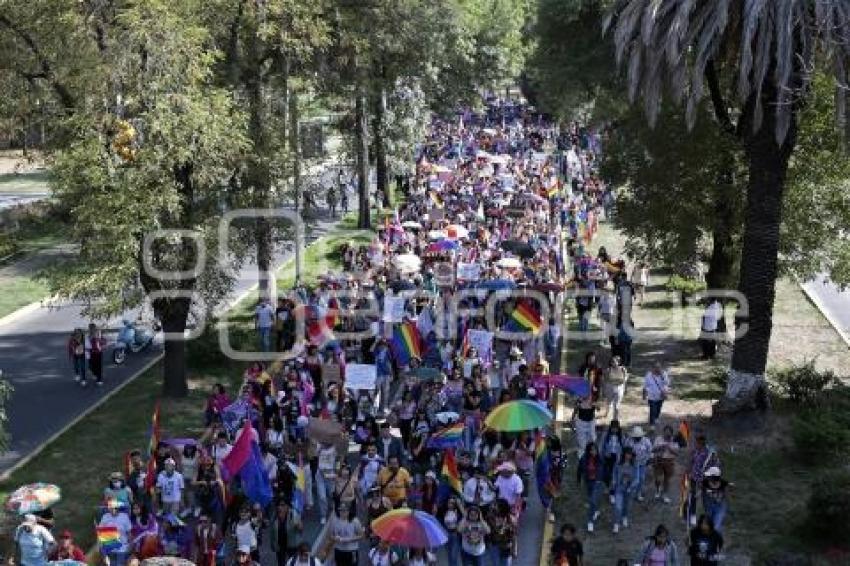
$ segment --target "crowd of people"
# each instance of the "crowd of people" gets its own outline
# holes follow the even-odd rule
[[[436,119],[417,154],[415,180],[367,247],[346,246],[340,251],[344,272],[326,274],[312,286],[300,282],[274,305],[263,300],[254,312],[260,350],[282,352],[278,362],[250,364],[234,397],[222,383],[212,391],[202,414],[207,430],[200,439],[153,439],[150,450],[128,452],[125,467],[106,478],[98,533],[117,532],[117,544],[102,545],[103,555],[111,566],[121,566],[158,555],[181,557],[200,565],[260,563],[261,559],[296,566],[332,561],[338,565],[510,565],[519,552],[519,525],[532,493],[537,491],[549,518],[569,452],[553,428],[502,431],[486,425],[486,416],[501,404],[518,399],[549,405],[559,388],[575,398],[576,477],[587,493],[587,532],[594,532],[606,493],[613,509],[611,531],[630,527],[630,502],[650,496],[669,504],[683,431],[665,427],[652,440],[640,425],[623,430],[617,420],[631,365],[631,307],[648,283],[648,266],[638,264],[630,277],[624,261],[588,250],[599,222],[610,210],[612,195],[596,171],[604,134],[575,124],[560,128],[524,104],[492,99],[485,112],[464,111],[451,119]],[[698,436],[688,462],[687,519],[694,518],[689,552],[693,564],[714,564],[721,551],[728,482],[721,478],[716,454]],[[371,530],[371,522],[393,509],[408,507],[435,516],[449,537],[443,548],[409,548],[382,540]],[[580,330],[589,332],[595,315],[609,361],[603,367],[591,351],[571,378],[560,368],[561,310],[566,290]],[[645,566],[679,564],[677,546],[661,525],[635,561]],[[655,426],[670,388],[670,375],[658,364],[647,374],[642,388],[649,407],[649,426]],[[574,525],[564,524],[550,549],[553,564],[582,564],[583,549]],[[76,367],[95,354],[95,341],[81,335],[68,348]],[[327,541],[314,556],[310,523],[326,526]],[[552,465],[543,487],[536,464],[539,450],[548,452]],[[596,429],[600,409],[610,421],[602,433]],[[704,516],[695,514],[701,493]],[[58,547],[39,530],[47,546]]]

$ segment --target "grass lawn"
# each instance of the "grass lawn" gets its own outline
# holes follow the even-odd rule
[[[49,193],[48,180],[49,175],[47,171],[40,170],[27,173],[16,174],[12,173],[0,174],[0,195],[5,194],[38,193]]]
[[[664,405],[662,423],[676,425],[680,419],[688,419],[694,432],[704,432],[720,456],[725,477],[735,484],[726,525],[726,566],[763,563],[766,557],[777,551],[815,553],[825,550],[816,547],[796,528],[803,517],[813,474],[822,472],[826,462],[805,468],[791,446],[788,420],[794,409],[782,404],[765,415],[749,415],[718,421],[711,419],[711,403],[724,393],[711,377],[714,369],[728,367],[731,348],[723,346],[714,362],[701,361],[696,340],[701,310],[694,307],[681,308],[678,298],[665,292],[666,274],[653,271],[645,303],[634,308],[633,316],[637,334],[634,341],[631,376],[619,417],[625,428],[646,423],[648,411],[641,397],[642,378],[653,362],[659,359],[669,368],[673,384],[672,396]],[[665,524],[671,531],[683,557],[686,528],[678,515],[679,485],[684,457],[680,462],[669,493],[674,503],[667,505],[650,499],[631,508],[631,526],[614,536],[611,532],[613,512],[605,497],[600,498],[602,514],[592,535],[586,532],[585,490],[575,487],[575,456],[571,455],[563,490],[557,504],[558,523],[571,522],[577,526],[589,564],[613,564],[622,557],[632,562],[644,539],[659,524]],[[845,377],[850,356],[845,344],[793,281],[781,280],[777,285],[773,335],[770,346],[769,367],[779,368],[814,358],[819,369],[830,369]],[[607,345],[574,339],[565,340],[566,370],[575,372],[587,351],[596,350],[603,364],[607,364]],[[616,258],[622,249],[620,236],[605,223],[590,248],[594,255],[601,244]],[[574,449],[573,435],[567,432],[564,446]],[[573,314],[571,328],[576,328]]]
[[[63,501],[55,510],[58,528],[72,530],[83,549],[94,544],[92,522],[109,473],[122,468],[124,453],[133,448],[144,449],[147,445],[151,415],[161,392],[161,366],[157,364],[127,386],[107,403],[64,434],[39,455],[0,485],[0,501],[17,486],[34,481],[54,482],[63,488]],[[231,392],[240,385],[245,364],[229,360],[219,353],[216,334],[212,332],[189,344],[189,396],[183,400],[163,399],[161,403],[162,438],[179,437],[199,437],[203,431],[203,406],[212,386],[219,382],[226,384]],[[309,247],[305,254],[305,281],[310,281],[318,274],[341,269],[336,249],[343,242],[367,242],[372,233],[368,231],[350,231],[351,221],[345,221]],[[250,302],[242,302],[233,309],[233,341],[236,345],[249,343],[253,338],[248,331],[250,319],[246,314]],[[291,281],[294,276],[294,264],[286,264],[279,272],[279,284]],[[9,541],[8,537],[0,536],[0,540]],[[5,550],[0,542],[0,554]]]
[[[47,286],[40,282],[27,277],[16,277],[0,278],[0,318],[4,317],[29,304],[37,301],[47,296],[48,292]]]

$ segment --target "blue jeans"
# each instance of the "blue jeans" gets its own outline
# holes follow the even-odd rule
[[[587,480],[587,494],[589,506],[588,511],[588,517],[587,521],[590,523],[594,521],[594,516],[598,510],[598,502],[600,494],[603,489],[603,482],[596,480]]]
[[[271,335],[272,327],[258,327],[257,331],[259,342],[260,351],[267,352],[271,350]]]
[[[634,469],[635,471],[634,480],[631,491],[635,498],[642,496],[643,492],[643,488],[646,477],[646,464],[636,464]]]
[[[728,509],[728,505],[726,501],[719,502],[715,502],[707,498],[703,498],[703,504],[706,515],[712,523],[716,531],[721,532],[724,519]]]
[[[127,563],[128,554],[127,552],[119,551],[115,551],[106,553],[110,563],[110,566],[123,566]]]
[[[84,356],[74,356],[73,360],[74,370],[76,375],[84,382],[87,378],[87,371],[86,360]]]
[[[621,524],[623,519],[628,517],[629,508],[632,495],[634,491],[634,484],[628,489],[618,488],[615,493],[615,524]]]
[[[478,556],[472,555],[464,551],[461,551],[462,557],[462,562],[463,566],[484,566],[484,555]]]
[[[325,478],[321,470],[317,470],[315,475],[316,481],[316,488],[319,510],[322,518],[327,518],[329,514],[329,502],[333,495],[334,482]]]
[[[650,400],[648,401],[649,409],[649,424],[653,426],[660,416],[662,408],[663,400],[654,401]]]
[[[461,562],[461,558],[460,554],[461,548],[461,542],[459,534],[456,532],[448,532],[448,541],[446,545],[446,550],[448,558],[448,566],[460,566]]]
[[[501,551],[496,545],[492,545],[487,548],[487,553],[489,556],[491,566],[511,566],[512,561],[512,557],[509,553],[507,556],[502,556]]]

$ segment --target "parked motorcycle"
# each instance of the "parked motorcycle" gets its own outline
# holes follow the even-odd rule
[[[153,342],[158,326],[156,323],[152,331],[140,326],[134,322],[126,319],[123,322],[123,327],[119,332],[113,351],[113,360],[116,365],[123,364],[126,359],[127,352],[138,353],[148,348]]]

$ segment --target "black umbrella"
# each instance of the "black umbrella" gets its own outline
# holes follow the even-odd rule
[[[532,258],[535,254],[534,249],[527,243],[517,240],[509,240],[501,243],[502,250],[508,251],[522,258]]]

